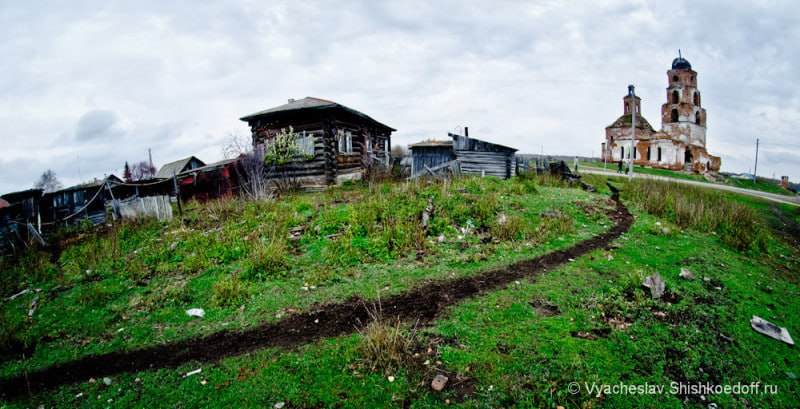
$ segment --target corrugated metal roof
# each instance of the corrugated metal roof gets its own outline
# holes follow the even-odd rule
[[[290,99],[288,103],[272,108],[254,113],[240,118],[243,121],[248,122],[259,117],[272,116],[281,113],[292,111],[320,109],[341,109],[368,120],[376,124],[395,132],[397,130],[375,120],[364,113],[329,100],[322,99],[309,96],[299,100]]]
[[[192,159],[196,160],[202,164],[201,166],[205,166],[204,162],[193,156],[192,156],[172,162],[163,165],[154,178],[172,178],[174,174],[178,174],[188,169],[184,169],[192,160]]]

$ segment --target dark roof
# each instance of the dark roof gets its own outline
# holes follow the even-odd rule
[[[417,143],[410,145],[410,148],[427,148],[444,147],[449,148],[453,146],[453,141],[451,140],[444,141],[434,140],[428,140],[430,141],[425,141]]]
[[[162,166],[155,176],[155,178],[171,178],[175,175],[187,170],[186,168],[190,163],[193,159],[201,163],[201,166],[205,166],[204,162],[193,156],[192,156],[168,163]]]
[[[289,103],[272,108],[254,113],[240,118],[241,121],[249,122],[256,119],[273,117],[291,111],[300,111],[323,110],[328,109],[344,111],[360,117],[388,130],[395,131],[397,129],[392,128],[373,119],[367,115],[361,112],[332,101],[311,97],[307,97],[299,100],[290,99]]]
[[[678,56],[680,57],[674,59],[672,63],[672,69],[686,69],[690,70],[692,69],[691,65],[687,60],[682,57]]]
[[[13,203],[24,200],[31,197],[41,197],[44,190],[35,188],[22,191],[12,192],[4,194],[1,197],[6,200],[10,203]]]
[[[79,184],[58,190],[59,191],[50,192],[54,194],[60,192],[76,190],[80,190],[90,188],[96,188],[104,185],[107,181],[115,183],[122,183],[121,179],[112,174],[102,179],[96,179],[92,181]]]

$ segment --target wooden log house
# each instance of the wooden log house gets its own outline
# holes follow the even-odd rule
[[[412,159],[412,178],[425,173],[434,173],[438,170],[458,168],[461,174],[471,174],[483,176],[490,176],[507,179],[515,175],[514,159],[517,149],[469,137],[465,128],[465,135],[447,134],[453,140],[447,141],[427,141],[411,145]]]
[[[251,127],[253,146],[264,145],[268,151],[271,144],[282,130],[287,130],[291,127],[297,136],[298,158],[285,165],[279,174],[285,177],[297,178],[304,187],[313,187],[337,184],[345,180],[360,179],[370,166],[378,165],[388,167],[392,132],[396,130],[375,120],[363,113],[332,101],[310,97],[298,100],[290,99],[286,104],[239,118]]]

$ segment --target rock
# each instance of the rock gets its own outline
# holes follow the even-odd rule
[[[797,378],[797,377],[794,373],[790,372],[786,372],[786,374],[789,379],[796,380]]]
[[[681,271],[679,275],[682,278],[689,280],[693,280],[695,277],[695,275],[690,271],[684,268],[681,268]]]
[[[711,282],[711,278],[706,276],[703,277],[704,282]]]
[[[547,218],[557,219],[561,217],[562,216],[560,212],[549,210],[540,213],[540,217]]]
[[[432,381],[431,384],[432,389],[437,390],[435,391],[440,391],[444,389],[449,379],[449,378],[441,374],[437,374]]]
[[[645,278],[643,284],[646,287],[650,289],[651,295],[653,299],[657,299],[661,297],[665,290],[665,283],[662,277],[657,273],[652,275]]]
[[[141,378],[135,378],[134,382],[137,383],[141,383]]]
[[[205,313],[203,309],[199,308],[193,308],[186,311],[186,314],[190,316],[203,318]]]
[[[285,406],[285,402],[277,402],[279,403],[275,403],[273,407],[276,409],[281,409]]]
[[[394,382],[395,381],[395,377],[393,376],[388,376],[388,378],[387,378],[390,383]]]
[[[750,321],[752,329],[762,334],[784,342],[790,345],[794,345],[793,339],[786,328],[775,325],[759,317],[754,315]]]
[[[661,233],[666,235],[667,234],[670,232],[670,229],[666,227],[662,227],[661,229]]]
[[[110,378],[106,377],[103,378],[103,382],[106,386],[110,386],[112,382],[112,380]]]

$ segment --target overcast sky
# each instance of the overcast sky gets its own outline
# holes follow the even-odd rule
[[[598,155],[605,128],[620,115],[628,84],[635,84],[645,116],[656,129],[660,128],[660,106],[666,99],[667,71],[679,48],[698,73],[699,87],[708,116],[708,151],[722,157],[722,171],[745,172],[752,171],[756,138],[761,138],[758,173],[765,176],[789,175],[794,182],[800,180],[800,51],[800,13],[795,2],[611,1],[326,1],[80,1],[60,2],[0,0],[0,193],[30,188],[43,171],[52,167],[66,186],[114,173],[121,177],[123,163],[145,160],[150,147],[156,167],[192,154],[209,163],[222,158],[222,149],[231,133],[250,134],[239,117],[307,96],[329,99],[363,112],[397,129],[392,143],[406,145],[469,126],[471,136],[515,147],[523,153]]]

